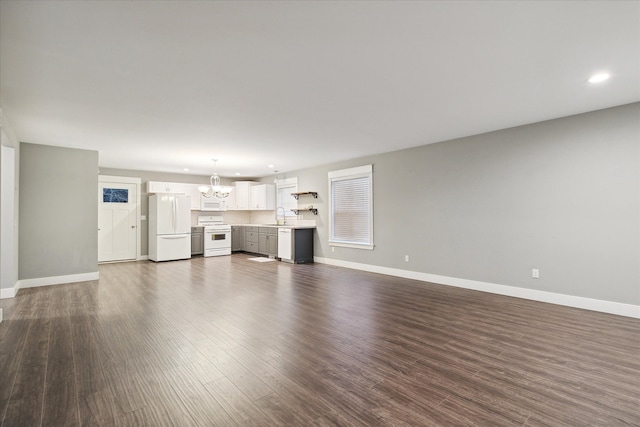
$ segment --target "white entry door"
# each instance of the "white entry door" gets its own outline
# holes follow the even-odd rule
[[[137,203],[136,184],[108,182],[99,182],[98,197],[98,262],[129,260],[136,259],[137,249]]]

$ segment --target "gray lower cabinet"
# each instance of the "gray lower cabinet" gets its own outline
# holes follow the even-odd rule
[[[267,238],[267,234],[265,233],[260,233],[259,236],[259,248],[258,252],[262,254],[266,254],[268,251],[267,246],[268,248]]]
[[[241,226],[232,226],[232,251],[245,251],[245,228],[247,227]]]
[[[244,231],[245,233],[245,246],[244,250],[248,252],[256,253],[260,253],[259,250],[259,227],[247,226]]]
[[[199,226],[197,227],[191,227],[191,256],[198,255],[204,255],[204,227]]]
[[[232,252],[242,251],[278,258],[278,228],[274,227],[244,226],[232,226]],[[303,243],[299,243],[298,246],[296,262],[313,262],[313,251],[312,247],[313,243],[312,230],[305,230],[301,235]],[[310,257],[306,248],[311,244]]]
[[[258,253],[272,257],[277,257],[277,246],[278,248],[277,239],[278,239],[277,232],[277,228],[271,227],[259,227],[259,242]]]
[[[270,234],[266,237],[268,237],[268,255],[270,256],[277,257],[277,252],[278,244],[277,237],[278,239],[277,232],[274,234]]]

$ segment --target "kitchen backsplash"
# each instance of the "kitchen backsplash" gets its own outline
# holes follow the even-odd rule
[[[198,216],[203,215],[221,215],[225,224],[244,224],[251,223],[251,211],[235,211],[213,212],[195,211],[191,211],[191,225],[196,227],[198,220]]]
[[[227,211],[222,213],[223,218],[225,224],[241,224],[250,223],[251,221],[252,211]]]
[[[251,221],[248,223],[257,224],[264,224],[275,223],[276,221],[275,211],[250,211],[251,217]]]
[[[191,211],[191,225],[196,227],[198,220],[198,216],[203,215],[221,215],[225,224],[271,224],[276,222],[276,216],[275,211],[233,211],[215,212]],[[288,217],[287,220],[287,224],[294,225],[315,225],[315,220],[305,220]]]

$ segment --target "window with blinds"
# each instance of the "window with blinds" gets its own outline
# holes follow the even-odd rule
[[[330,244],[336,246],[342,246],[367,249],[373,249],[373,235],[372,164],[359,167],[329,172],[330,212]]]

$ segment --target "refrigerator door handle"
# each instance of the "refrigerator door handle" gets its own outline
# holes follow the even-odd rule
[[[172,216],[172,221],[173,231],[175,234],[176,230],[176,223],[177,209],[177,205],[176,207],[177,202],[175,196],[172,199],[173,203],[172,204],[173,209]]]

